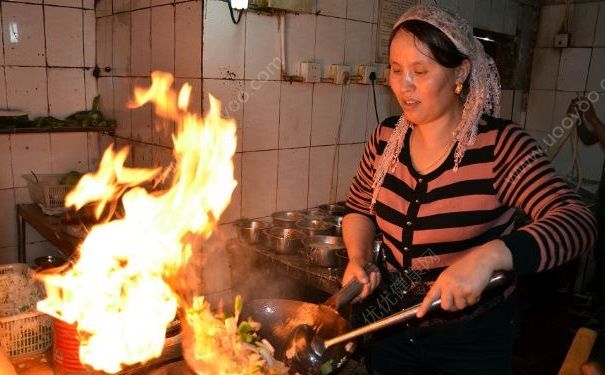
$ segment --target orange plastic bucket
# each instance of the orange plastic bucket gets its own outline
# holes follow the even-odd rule
[[[53,362],[56,369],[66,373],[81,373],[86,371],[86,369],[80,361],[79,354],[80,341],[78,337],[77,327],[76,324],[70,324],[55,318],[52,319],[53,329]]]

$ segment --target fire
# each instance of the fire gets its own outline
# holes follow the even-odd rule
[[[168,282],[188,262],[192,249],[185,237],[195,234],[207,238],[211,233],[218,219],[228,204],[236,183],[233,177],[234,168],[232,158],[236,148],[236,126],[234,121],[220,117],[220,103],[210,96],[210,109],[205,118],[187,111],[191,87],[186,84],[178,94],[172,89],[173,79],[169,74],[154,71],[150,88],[135,88],[135,107],[150,102],[154,104],[156,114],[177,123],[177,133],[173,135],[175,164],[172,178],[166,190],[153,193],[142,187],[162,174],[162,169],[129,168],[124,165],[129,149],[114,151],[111,145],[104,153],[98,171],[84,176],[73,191],[66,198],[66,205],[79,208],[89,203],[95,203],[97,218],[108,205],[114,205],[120,196],[124,211],[123,217],[93,227],[81,246],[77,263],[63,274],[47,275],[43,277],[47,291],[47,298],[38,304],[38,309],[69,323],[76,323],[81,336],[80,360],[98,370],[113,373],[120,371],[123,366],[144,362],[161,354],[167,326],[174,319],[179,303],[183,302]]]

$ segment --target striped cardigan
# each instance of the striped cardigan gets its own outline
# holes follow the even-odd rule
[[[386,175],[375,205],[375,216],[369,210],[372,194],[371,186],[375,167],[395,126],[398,117],[388,118],[375,130],[366,146],[363,156],[351,185],[347,204],[347,214],[354,212],[368,216],[376,223],[382,233],[389,268],[420,270],[424,281],[434,280],[442,270],[463,256],[470,248],[495,239],[503,240],[512,253],[514,274],[521,274],[545,270],[562,264],[592,248],[596,239],[595,219],[579,198],[555,172],[551,164],[535,141],[518,126],[506,121],[484,116],[480,124],[475,144],[467,149],[457,172],[453,172],[454,154],[453,150],[443,164],[427,175],[420,175],[412,167],[409,151],[409,138],[412,131],[407,132],[403,147],[394,170]],[[523,210],[533,221],[528,225],[516,229],[514,220],[516,208]]]

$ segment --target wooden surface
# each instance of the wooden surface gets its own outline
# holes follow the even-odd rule
[[[23,220],[39,233],[43,237],[56,247],[64,256],[68,257],[74,253],[81,240],[64,232],[61,222],[61,216],[52,216],[44,214],[37,204],[17,204],[17,216],[18,220]],[[19,236],[24,236],[19,241],[19,247],[26,246],[25,231],[19,233]],[[25,247],[17,251],[25,253]]]
[[[559,375],[581,375],[581,365],[587,361],[589,357],[598,334],[593,330],[585,328],[579,328],[568,351],[565,359],[559,371]]]

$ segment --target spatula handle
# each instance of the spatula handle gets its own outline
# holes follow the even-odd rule
[[[338,310],[344,306],[348,304],[359,295],[363,287],[363,285],[355,278],[353,278],[336,293],[327,300],[324,304]],[[369,278],[370,272],[379,272],[378,267],[372,263],[368,263],[363,267]]]

